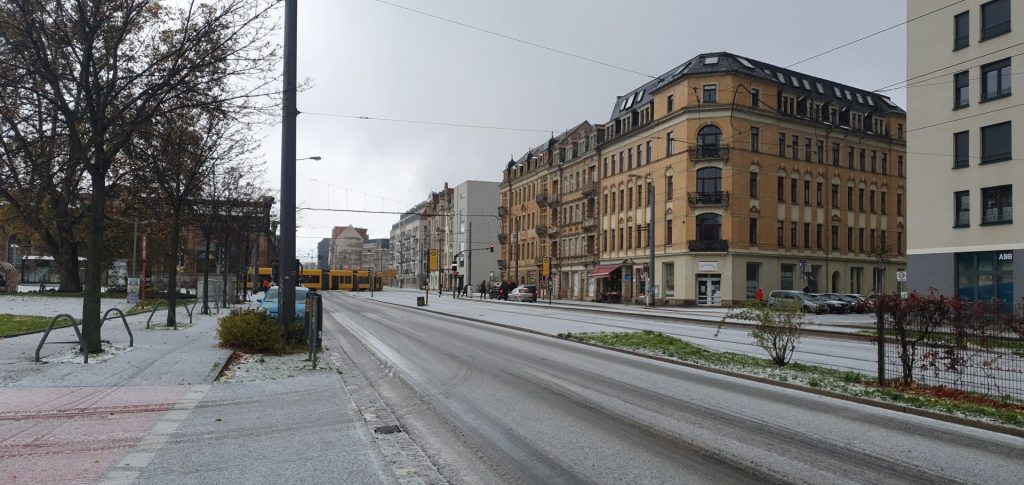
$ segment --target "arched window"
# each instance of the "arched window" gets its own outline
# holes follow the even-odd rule
[[[717,167],[706,167],[697,170],[697,191],[702,194],[717,193],[722,191],[722,170]]]
[[[701,241],[713,241],[721,239],[721,215],[713,213],[705,213],[697,216],[697,239]]]
[[[698,131],[697,142],[698,146],[703,147],[711,146],[716,147],[721,144],[722,134],[721,130],[717,126],[711,125],[706,125]]]
[[[11,235],[8,241],[7,248],[7,261],[14,265],[18,265],[18,260],[19,241],[16,235]]]

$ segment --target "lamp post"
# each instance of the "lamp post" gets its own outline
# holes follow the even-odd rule
[[[648,247],[649,252],[648,271],[646,277],[645,302],[645,306],[649,308],[654,305],[654,295],[655,255],[654,222],[655,224],[655,190],[652,173],[648,172],[645,176],[629,175],[629,180],[642,178],[648,185],[648,205],[650,212],[647,225]]]

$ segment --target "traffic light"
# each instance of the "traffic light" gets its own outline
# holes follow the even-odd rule
[[[495,245],[494,244],[490,244],[489,247],[489,252],[494,252]]]

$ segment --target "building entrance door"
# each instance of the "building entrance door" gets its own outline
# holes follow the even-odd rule
[[[721,277],[717,274],[712,274],[708,275],[697,275],[697,305],[716,306],[721,304]]]

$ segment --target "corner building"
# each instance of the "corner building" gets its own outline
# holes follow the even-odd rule
[[[975,301],[1019,303],[1024,291],[1024,226],[1014,222],[1012,208],[1023,193],[1024,171],[1013,150],[1024,145],[1024,108],[1021,103],[1020,70],[1019,46],[1024,40],[1024,0],[969,0],[908,23],[907,59],[909,120],[909,152],[914,162],[911,166],[910,231],[908,254],[908,287],[922,292],[934,287],[943,294]],[[908,2],[908,19],[935,9],[932,1],[912,0]]]
[[[646,230],[653,214],[656,297],[659,304],[723,305],[755,297],[757,290],[791,289],[821,292],[867,293],[877,289],[896,290],[895,272],[904,268],[906,213],[905,112],[885,96],[721,51],[700,55],[618,98],[600,137],[598,172],[599,265],[589,276],[595,281],[595,298],[640,302],[645,285],[649,246]],[[648,202],[648,191],[654,189],[653,209]]]

